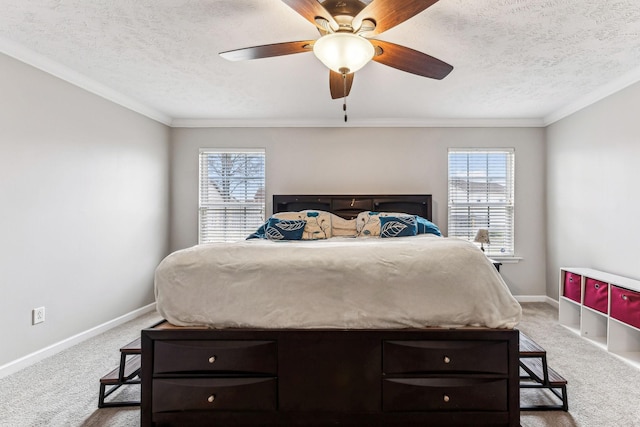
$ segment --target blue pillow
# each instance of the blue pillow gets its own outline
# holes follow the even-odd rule
[[[259,238],[260,239],[266,239],[266,229],[268,222],[265,222],[264,224],[260,226],[258,230],[251,234],[246,238],[246,240]]]
[[[437,226],[433,223],[426,219],[416,215],[417,222],[417,226],[418,230],[417,234],[433,234],[438,236],[442,236],[441,232]]]
[[[380,216],[380,238],[386,238],[408,236],[415,236],[418,230],[417,225],[416,216],[400,216],[396,217],[392,216]]]
[[[266,238],[270,240],[301,240],[306,224],[306,220],[283,220],[276,218],[270,218],[267,222],[265,230]]]

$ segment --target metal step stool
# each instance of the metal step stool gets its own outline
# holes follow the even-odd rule
[[[119,401],[105,402],[106,398],[122,386],[127,385],[137,385],[141,384],[140,374],[141,368],[141,338],[137,339],[119,349],[121,356],[119,366],[114,369],[100,379],[99,399],[98,408],[109,407],[136,406],[140,406],[140,401]]]
[[[560,404],[521,406],[521,410],[531,411],[534,410],[559,410],[568,411],[567,386],[567,380],[547,365],[546,351],[528,336],[520,331],[519,358],[519,364],[521,369],[520,384],[520,388],[547,389],[560,400]]]

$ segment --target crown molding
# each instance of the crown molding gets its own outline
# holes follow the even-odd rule
[[[329,120],[304,119],[300,120],[244,119],[196,119],[174,118],[116,91],[65,66],[27,48],[16,42],[0,37],[0,52],[52,75],[94,94],[165,125],[175,128],[230,127],[329,127],[333,128],[344,127],[418,127],[433,128],[437,127],[468,128],[475,127],[479,128],[496,127],[501,128],[546,127],[591,105],[631,85],[640,81],[640,68],[632,71],[542,118],[501,119],[489,118],[464,118],[460,119],[440,118],[411,119],[393,118],[353,119],[344,124],[340,118]]]
[[[123,107],[138,113],[163,124],[170,125],[171,121],[171,117],[152,108],[79,73],[57,62],[53,61],[42,55],[29,49],[18,43],[0,37],[0,52],[74,85]]]
[[[170,126],[174,128],[234,127],[326,127],[337,128],[344,127],[348,128],[363,127],[371,128],[380,127],[402,127],[406,128],[413,127],[422,127],[426,128],[447,127],[455,128],[472,127],[544,127],[543,119],[389,119],[385,118],[371,119],[352,119],[345,124],[341,119],[333,120],[289,120],[247,119],[173,119]]]
[[[579,111],[594,104],[599,101],[620,91],[640,81],[640,67],[632,71],[611,82],[606,84],[595,90],[585,95],[573,102],[561,108],[546,116],[543,121],[545,127],[550,125]]]

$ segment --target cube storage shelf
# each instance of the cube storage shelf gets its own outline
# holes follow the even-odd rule
[[[559,284],[559,323],[584,338],[640,369],[640,281],[588,268],[561,268]]]

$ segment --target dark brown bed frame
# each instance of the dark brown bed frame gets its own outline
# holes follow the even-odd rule
[[[193,426],[340,425],[363,426],[463,425],[518,426],[520,418],[519,401],[518,330],[475,328],[448,329],[444,328],[367,330],[273,329],[214,329],[172,326],[166,323],[142,331],[142,381],[141,426]],[[322,209],[350,219],[363,210],[410,213],[431,220],[431,195],[357,195],[273,195],[273,212]]]
[[[394,212],[407,213],[413,215],[418,215],[430,221],[432,220],[432,195],[356,195],[273,195],[273,213],[311,209],[327,211],[348,219],[356,218],[357,214],[363,211]]]

